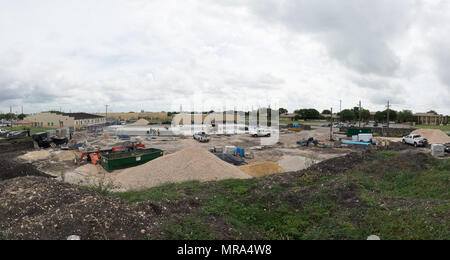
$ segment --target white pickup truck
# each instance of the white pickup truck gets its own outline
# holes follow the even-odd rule
[[[209,142],[210,140],[210,136],[205,132],[197,132],[199,133],[195,133],[193,136],[194,139],[200,142]]]
[[[428,141],[424,138],[419,135],[407,135],[409,136],[404,136],[402,140],[403,143],[406,144],[414,145],[415,147],[422,146],[426,146]]]
[[[266,129],[256,129],[258,130],[254,130],[250,131],[250,135],[254,137],[270,137],[271,135],[271,131]]]

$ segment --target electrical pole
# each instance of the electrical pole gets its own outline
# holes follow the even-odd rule
[[[331,108],[331,116],[330,131],[330,141],[333,141],[333,108]]]
[[[361,128],[361,109],[362,111],[361,105],[361,101],[359,101],[359,128]]]
[[[108,109],[109,105],[105,105],[106,110],[105,119],[105,127],[107,125],[108,113]]]
[[[387,134],[389,137],[389,131],[390,115],[390,103],[388,99],[387,106]]]

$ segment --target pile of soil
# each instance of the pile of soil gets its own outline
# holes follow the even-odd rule
[[[297,171],[305,169],[312,165],[315,161],[315,160],[302,156],[298,156],[284,155],[278,162],[279,164],[286,172]]]
[[[425,138],[427,139],[429,144],[445,144],[450,143],[450,136],[449,136],[444,132],[440,130],[436,129],[419,129],[414,131],[410,134],[416,135],[420,135]]]
[[[33,177],[24,177],[0,182],[0,232],[9,239],[21,239],[64,240],[71,235],[79,235],[83,240],[94,239],[142,239],[148,235],[153,225],[155,213],[153,208],[158,206],[149,203],[136,205],[134,209],[119,199],[102,195],[91,190],[45,178]]]
[[[6,180],[18,177],[31,176],[51,177],[51,176],[41,172],[42,171],[37,170],[33,165],[26,163],[19,163],[11,159],[7,158],[0,158],[0,181]]]
[[[185,149],[175,153],[158,158],[143,165],[136,167],[127,169],[119,173],[113,177],[116,184],[123,188],[135,190],[149,188],[168,183],[178,183],[188,181],[208,181],[228,179],[244,179],[251,178],[249,175],[243,172],[238,168],[223,161],[211,153],[204,149],[195,147]]]
[[[77,155],[74,151],[61,151],[61,152],[53,156],[53,159],[60,162],[67,161],[75,161],[78,156]]]
[[[44,160],[48,159],[51,155],[51,154],[49,151],[45,150],[38,150],[40,151],[35,151],[29,152],[21,156],[19,156],[19,159],[31,162],[35,161]]]
[[[251,176],[256,177],[260,177],[268,175],[282,173],[284,172],[283,168],[281,168],[279,164],[275,162],[255,162],[257,163],[252,163],[248,165],[242,166],[239,167],[240,170],[246,173]]]
[[[303,171],[308,172],[318,172],[322,173],[326,175],[332,175],[342,173],[346,171],[355,167],[355,166],[365,162],[369,158],[372,156],[370,151],[366,151],[364,152],[353,152],[343,157],[339,157],[320,162],[320,163],[314,165]]]
[[[34,148],[34,144],[32,140],[30,138],[30,140],[12,141],[13,142],[4,143],[0,143],[0,154],[9,153],[15,152],[28,150]]]
[[[130,124],[132,126],[145,126],[149,125],[149,121],[148,121],[144,119],[141,119],[139,120],[134,123]]]

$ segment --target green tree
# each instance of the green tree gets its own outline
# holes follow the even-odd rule
[[[322,113],[323,114],[331,115],[331,111],[326,109],[327,110],[323,110]]]
[[[387,120],[387,110],[383,111],[380,111],[376,112],[375,116],[375,120],[378,122],[386,122]],[[392,121],[396,121],[397,119],[397,112],[394,110],[389,110],[389,120]]]
[[[364,121],[369,121],[370,117],[370,111],[366,109],[362,109],[364,110],[361,110],[361,120]]]
[[[400,122],[411,122],[415,121],[414,118],[414,116],[411,110],[402,110],[404,111],[400,111],[397,116],[397,120]]]
[[[23,119],[27,116],[24,114],[20,114],[16,117],[20,120],[25,120]]]
[[[304,109],[296,110],[294,113],[298,115],[298,118],[305,120],[318,119],[322,118],[321,117],[320,113],[316,109],[310,108],[312,109]]]
[[[432,110],[428,111],[427,113],[438,115],[438,113],[436,111]]]
[[[353,110],[347,109],[343,110],[342,110],[340,114],[341,121],[353,121],[356,117],[356,116]]]
[[[280,108],[279,110],[279,114],[287,114],[288,112],[288,110],[284,108]]]

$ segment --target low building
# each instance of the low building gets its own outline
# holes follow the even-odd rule
[[[340,116],[336,114],[330,115],[332,114],[321,114],[321,116],[327,120],[330,120],[332,117],[333,121],[338,121],[340,120]]]
[[[33,123],[29,121],[25,120],[20,120],[22,121],[17,121],[12,123],[12,126],[16,126],[31,127],[33,126]]]
[[[86,113],[63,113],[45,112],[41,112],[43,113],[33,114],[26,117],[25,120],[31,122],[33,127],[50,128],[55,128],[71,127],[75,129],[80,129],[86,127],[98,125],[105,125],[106,121],[105,117]]]
[[[285,121],[295,121],[295,119],[297,115],[297,114],[292,113],[288,113],[286,114],[280,114],[280,120]]]
[[[435,113],[416,113],[418,114],[414,114],[415,120],[416,123],[420,125],[435,125],[435,126],[439,125],[443,125],[448,124],[448,119],[446,116],[434,114]]]

